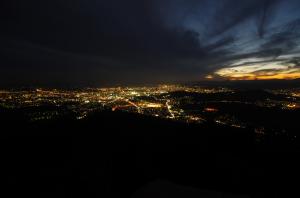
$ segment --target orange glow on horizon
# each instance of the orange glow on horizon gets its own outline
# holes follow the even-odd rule
[[[215,75],[221,78],[231,80],[291,80],[300,78],[300,68],[281,65],[274,65],[271,64],[267,65],[258,65],[246,66],[242,66],[223,68],[215,72]]]
[[[207,75],[205,78],[209,80],[213,79],[214,78],[213,75]]]
[[[230,76],[224,78],[228,78],[230,80],[291,80],[300,78],[300,73],[282,73],[284,74],[267,75],[260,75],[248,74],[237,76]]]

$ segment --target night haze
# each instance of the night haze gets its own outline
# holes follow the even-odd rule
[[[278,198],[299,197],[300,107],[300,0],[2,0],[0,4],[0,143],[3,186],[2,194],[10,195],[5,197],[54,197],[152,198]]]

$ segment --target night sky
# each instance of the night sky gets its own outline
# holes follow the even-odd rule
[[[0,84],[17,86],[52,85],[88,86],[93,85],[101,86],[137,83],[156,83],[230,79],[235,80],[276,79],[291,79],[300,78],[300,0],[294,0],[116,0],[7,0],[0,3],[0,18],[1,22],[0,41]]]

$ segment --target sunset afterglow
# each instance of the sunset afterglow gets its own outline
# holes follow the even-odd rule
[[[215,75],[219,77],[231,80],[267,80],[278,79],[283,80],[285,79],[290,80],[300,78],[300,70],[297,66],[289,65],[282,65],[282,63],[278,62],[272,62],[270,63],[249,65],[235,66],[221,69],[215,72]]]

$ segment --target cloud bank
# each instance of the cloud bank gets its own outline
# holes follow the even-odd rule
[[[259,76],[269,78],[276,77],[291,78],[300,77],[299,61],[300,55],[300,15],[298,11],[300,7],[300,2],[296,0],[246,0],[242,1],[228,0],[131,0],[127,1],[119,0],[106,1],[102,0],[62,0],[40,1],[36,0],[22,1],[13,0],[1,3],[0,19],[2,24],[0,53],[0,75],[2,84],[54,84],[87,85],[107,85],[112,84],[187,81],[203,80],[208,75],[216,79],[255,79]]]

